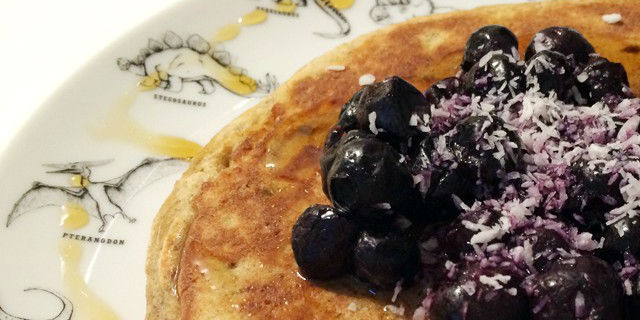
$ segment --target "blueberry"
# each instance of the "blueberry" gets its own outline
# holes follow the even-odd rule
[[[545,271],[556,261],[561,258],[560,257],[558,249],[562,249],[569,252],[569,244],[563,236],[554,230],[543,228],[534,228],[524,233],[523,240],[528,241],[529,245],[531,245],[533,257],[533,264],[537,271]]]
[[[409,153],[409,167],[413,176],[419,178],[415,186],[424,200],[425,204],[428,208],[428,218],[432,221],[448,221],[456,217],[460,211],[454,204],[452,200],[452,193],[460,198],[466,203],[471,203],[475,200],[474,189],[474,182],[471,182],[463,173],[458,170],[451,170],[447,167],[438,167],[433,164],[431,159],[431,155],[435,148],[434,142],[432,137],[428,135],[418,143],[414,143]]]
[[[575,68],[570,63],[563,54],[552,51],[545,50],[537,53],[527,61],[527,87],[530,89],[537,86],[543,94],[548,95],[552,90],[559,98],[564,100],[570,92],[573,82],[573,76],[572,72]]]
[[[357,229],[354,223],[346,217],[344,213],[337,209],[329,206],[316,204],[306,209],[297,220],[292,231],[292,247],[295,259],[303,276],[313,279],[331,279],[341,276],[348,270],[357,234]]]
[[[430,157],[430,155],[434,148],[433,138],[430,134],[426,134],[420,138],[423,138],[412,143],[412,146],[408,150],[407,154],[409,158],[408,165],[412,174],[415,175],[420,173],[425,170],[430,170],[433,166]]]
[[[627,97],[629,92],[629,84],[626,72],[622,64],[618,63],[614,63],[602,57],[597,57],[591,59],[582,71],[576,78],[577,82],[577,86],[580,91],[581,96],[591,104],[598,102],[610,96],[615,97]]]
[[[636,259],[640,259],[640,217],[636,215],[632,218],[626,217],[616,223],[607,226],[604,236],[604,242],[600,254],[602,258],[610,262],[617,261],[622,261],[625,253],[633,255]]]
[[[483,182],[489,187],[495,188],[499,180],[499,171],[505,173],[519,169],[521,156],[521,143],[516,133],[506,128],[504,122],[497,117],[479,116],[472,116],[457,124],[454,133],[448,141],[448,145],[457,160],[459,170],[466,169],[465,175],[471,173],[470,177],[474,183],[478,179]],[[490,141],[488,137],[496,137],[494,142]],[[496,155],[501,149],[504,154]]]
[[[456,262],[461,260],[465,254],[475,252],[470,243],[471,238],[478,232],[468,228],[465,223],[470,222],[476,224],[484,225],[490,227],[496,224],[502,215],[498,212],[491,210],[479,210],[466,213],[457,218],[439,231],[438,239],[442,250],[447,256],[448,260]]]
[[[417,112],[426,113],[430,112],[425,99],[421,92],[403,79],[394,76],[381,82],[366,86],[361,89],[344,105],[339,117],[338,124],[343,127],[345,131],[356,129],[368,131],[374,133],[380,138],[397,145],[403,142],[409,137],[417,133],[415,127],[409,125],[412,115]],[[422,114],[417,115],[422,118]]]
[[[450,78],[445,78],[433,84],[430,88],[425,91],[425,95],[427,102],[427,107],[433,105],[437,106],[441,100],[446,99],[450,99],[455,94],[460,92],[460,79],[456,77],[448,77]]]
[[[467,71],[484,56],[491,51],[501,50],[507,54],[512,54],[513,51],[517,52],[518,44],[517,38],[510,30],[505,27],[497,25],[487,25],[473,32],[467,41],[464,55],[461,67],[463,71]]]
[[[475,200],[480,200],[497,192],[501,178],[501,174],[520,170],[522,155],[521,143],[517,135],[512,131],[506,128],[504,122],[500,118],[483,116],[472,116],[458,123],[450,136],[446,137],[446,148],[453,154],[455,166],[448,164],[433,167],[428,176],[430,179],[429,188],[426,194],[425,206],[430,215],[440,221],[449,221],[458,216],[460,211],[455,205],[452,195],[456,196],[467,205],[472,205]],[[490,143],[487,139],[491,139]]]
[[[381,219],[390,218],[394,213],[412,214],[418,198],[413,186],[413,179],[400,154],[388,144],[360,131],[351,131],[345,135],[322,157],[321,162],[323,189],[335,206],[364,218],[375,219]]]
[[[526,320],[531,319],[531,309],[523,289],[519,289],[520,276],[507,270],[497,270],[490,268],[482,268],[473,265],[472,270],[466,272],[456,280],[452,282],[445,282],[434,292],[429,310],[429,320]],[[494,280],[496,284],[502,287],[498,289],[493,286],[487,285],[480,281],[480,277],[486,277]]]
[[[356,274],[363,279],[373,284],[382,288],[393,288],[399,280],[411,282],[418,271],[420,263],[418,247],[416,241],[406,235],[393,232],[385,234],[380,234],[373,232],[365,231],[361,233],[356,245],[354,253],[354,266]]]
[[[635,320],[640,313],[640,277],[636,276],[629,280],[631,283],[631,295],[626,295],[625,293],[624,299],[624,303],[625,315],[624,319],[629,320]]]
[[[337,143],[340,139],[345,133],[345,131],[343,127],[339,125],[334,125],[329,131],[326,136],[324,144],[324,151],[326,152]]]
[[[483,96],[490,94],[497,96],[503,94],[512,97],[525,91],[526,87],[526,82],[523,66],[519,65],[512,56],[504,54],[494,54],[486,61],[482,60],[473,65],[462,77],[462,88],[467,94],[471,94]]]
[[[590,53],[596,53],[593,47],[577,30],[565,27],[559,27],[555,26],[539,31],[533,38],[531,42],[528,46],[525,53],[525,58],[528,62],[536,53],[546,50],[555,51],[560,53],[573,60],[578,65],[582,65],[588,62]]]
[[[606,220],[604,216],[609,211],[622,204],[623,200],[619,190],[619,178],[610,182],[611,174],[603,172],[603,164],[590,164],[585,161],[579,161],[571,166],[570,175],[570,180],[568,184],[567,193],[568,198],[562,210],[562,214],[566,217],[576,221],[581,230],[590,232],[597,236],[601,235],[604,230],[604,224]]]
[[[332,155],[335,151],[334,147],[348,142],[356,139],[367,138],[375,138],[371,133],[361,130],[352,130],[348,131],[342,126],[337,124],[331,128],[327,135],[325,139],[324,151],[325,156]]]
[[[573,259],[556,262],[549,270],[536,276],[533,281],[532,291],[530,304],[536,308],[533,318],[535,320],[554,320],[561,319],[566,320],[579,319],[602,320],[622,320],[622,295],[620,283],[615,272],[607,263],[593,256],[582,256]]]
[[[433,171],[431,178],[431,183],[425,204],[430,216],[435,220],[440,221],[449,221],[455,218],[459,215],[461,210],[456,206],[451,195],[456,195],[461,201],[468,205],[472,205],[476,198],[474,191],[476,186],[475,181],[472,177],[476,176],[475,172],[468,172],[464,166],[460,166],[455,169],[448,169],[438,168]]]

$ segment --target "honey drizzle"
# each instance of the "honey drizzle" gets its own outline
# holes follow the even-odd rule
[[[108,320],[116,320],[120,319],[112,308],[96,295],[87,285],[80,270],[80,263],[83,253],[83,248],[80,242],[67,239],[63,239],[59,244],[59,250],[61,270],[66,293],[74,303],[74,316],[77,312],[77,319]]]
[[[238,22],[242,25],[245,26],[253,25],[258,24],[264,22],[267,18],[268,17],[268,13],[264,11],[259,9],[255,9],[255,10],[241,17]]]
[[[152,90],[158,87],[160,84],[162,80],[166,80],[169,76],[164,72],[155,72],[151,74],[144,77],[139,81],[137,86],[139,90],[143,91],[147,91]]]
[[[71,186],[76,187],[87,187],[90,183],[86,178],[81,175],[74,175],[70,177],[70,182]]]
[[[61,207],[62,211],[62,217],[61,215],[60,225],[66,229],[71,230],[76,230],[81,228],[85,226],[89,223],[89,215],[87,211],[81,205],[77,203],[69,202]]]
[[[130,116],[129,112],[133,108],[135,100],[137,96],[137,92],[133,91],[124,95],[118,100],[104,124],[94,132],[101,138],[109,138],[127,142],[137,145],[144,148],[153,153],[170,157],[188,159],[193,157],[202,147],[198,144],[183,138],[159,134],[143,127]]]
[[[217,30],[217,31],[213,39],[214,42],[222,42],[234,39],[238,36],[241,30],[242,25],[238,23],[233,23],[224,26]]]

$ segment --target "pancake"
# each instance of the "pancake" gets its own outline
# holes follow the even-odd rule
[[[306,281],[298,275],[290,244],[291,229],[298,215],[312,203],[328,203],[321,186],[319,160],[325,135],[336,120],[341,107],[359,87],[358,80],[362,74],[373,74],[379,80],[396,74],[422,90],[441,78],[453,75],[458,69],[468,36],[477,28],[489,24],[502,24],[518,35],[521,54],[537,31],[552,25],[570,26],[580,31],[593,45],[598,53],[625,66],[632,90],[640,86],[640,9],[634,1],[610,0],[606,1],[576,0],[494,6],[420,18],[379,30],[342,45],[309,63],[271,95],[224,128],[195,158],[155,218],[147,260],[147,319],[245,319],[251,317],[259,319],[387,319],[402,318],[384,307],[390,303],[391,292],[368,293],[362,284],[350,278],[324,283]],[[406,307],[405,316],[409,318],[424,296],[415,288],[400,295],[400,303]],[[619,11],[623,16],[622,23],[610,24],[603,22],[601,15]],[[345,71],[327,70],[330,65],[345,65]]]

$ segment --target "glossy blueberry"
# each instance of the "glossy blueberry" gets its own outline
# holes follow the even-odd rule
[[[433,171],[431,178],[431,184],[425,202],[425,206],[433,220],[440,221],[450,221],[458,216],[461,212],[453,200],[452,195],[456,195],[463,202],[468,205],[472,205],[476,198],[474,191],[476,186],[474,177],[477,176],[475,172],[469,172],[466,167],[461,166],[454,169],[448,169],[438,168]]]
[[[627,295],[625,294],[624,298],[625,320],[632,320],[637,319],[637,317],[640,313],[640,276],[637,275],[631,279],[630,278],[631,284],[631,294]]]
[[[418,142],[413,142],[407,152],[408,161],[407,165],[414,179],[414,186],[423,201],[427,196],[433,177],[434,172],[436,169],[431,160],[431,153],[434,148],[432,135],[425,133]],[[416,180],[417,177],[420,181]]]
[[[563,54],[552,51],[545,50],[535,54],[532,58],[528,60],[526,65],[527,85],[528,89],[538,87],[543,94],[548,95],[552,90],[561,99],[565,99],[570,92],[573,82],[573,76],[572,72],[575,67],[571,66],[570,63]]]
[[[345,132],[343,127],[339,125],[334,125],[329,131],[326,136],[325,138],[324,147],[324,151],[326,152],[337,143],[346,132]]]
[[[418,271],[420,264],[419,252],[416,241],[404,234],[394,232],[383,234],[375,232],[366,231],[361,233],[356,245],[354,253],[354,266],[356,274],[363,279],[373,284],[382,288],[393,288],[399,280],[411,282]]]
[[[618,97],[627,97],[629,92],[628,88],[629,84],[626,72],[622,64],[618,63],[614,63],[602,57],[597,57],[591,59],[581,72],[576,78],[577,87],[580,91],[582,98],[587,100],[591,105],[609,96]]]
[[[533,264],[537,271],[545,271],[556,261],[561,258],[558,249],[562,249],[568,252],[569,250],[569,245],[565,238],[556,231],[554,230],[543,228],[535,228],[525,233],[522,238],[531,245],[533,257]]]
[[[523,66],[519,65],[514,58],[509,55],[503,54],[494,54],[486,61],[482,60],[472,66],[462,77],[462,88],[467,94],[471,94],[483,96],[490,94],[497,96],[502,94],[506,94],[512,97],[525,91],[526,87],[526,82]]]
[[[471,320],[531,320],[531,309],[523,289],[519,288],[520,277],[517,273],[512,273],[507,270],[483,269],[473,265],[472,270],[468,271],[453,282],[445,282],[434,292],[429,312],[430,320],[456,320],[460,319]],[[504,288],[498,289],[480,282],[480,276],[493,277],[498,275],[510,277],[506,283],[497,282]]]
[[[430,88],[425,91],[425,95],[427,102],[427,107],[433,105],[437,106],[441,100],[445,99],[449,99],[455,94],[460,92],[460,79],[456,77],[448,77],[450,78],[445,78],[433,84]]]
[[[313,279],[329,279],[341,276],[348,270],[357,236],[357,226],[346,217],[344,213],[337,209],[329,206],[316,204],[306,209],[299,217],[292,230],[292,247],[295,259],[303,276]]]
[[[446,141],[448,150],[452,153],[455,158],[456,166],[433,167],[429,173],[430,183],[429,188],[426,194],[425,206],[430,216],[441,221],[449,221],[458,216],[460,210],[455,205],[452,195],[456,195],[460,200],[469,206],[479,197],[493,193],[497,190],[500,179],[499,172],[504,173],[519,170],[522,152],[520,147],[521,143],[516,134],[505,128],[503,121],[495,117],[473,116],[462,121],[456,125],[455,132]],[[499,142],[505,154],[496,158],[497,147],[480,148],[481,144],[487,143],[484,139],[485,135],[490,136],[495,135],[497,131],[501,131]]]
[[[499,170],[506,172],[518,170],[522,156],[520,147],[521,143],[516,133],[510,130],[506,129],[503,121],[497,117],[477,116],[472,116],[459,123],[455,128],[455,132],[448,141],[448,146],[456,158],[459,170],[467,169],[465,174],[470,173],[474,183],[478,179],[483,182],[489,187],[496,187],[499,180],[498,173]],[[500,157],[495,156],[494,153],[500,150],[496,147],[484,148],[487,143],[486,136],[503,136],[496,144],[500,143],[506,153]]]
[[[419,177],[420,179],[414,186],[419,192],[421,197],[424,201],[427,212],[426,217],[431,221],[449,221],[456,217],[460,211],[454,204],[451,195],[454,194],[460,198],[466,203],[470,204],[475,200],[474,189],[474,184],[465,175],[461,170],[451,170],[448,168],[440,168],[434,165],[430,159],[431,155],[435,148],[433,138],[427,134],[419,143],[414,143],[409,151],[409,168],[413,177]]]
[[[640,217],[637,215],[631,218],[626,217],[614,224],[608,225],[604,234],[604,242],[600,254],[604,259],[611,262],[616,261],[622,261],[625,253],[633,255],[636,259],[640,259]]]
[[[502,50],[503,53],[510,54],[514,51],[517,52],[518,44],[517,38],[510,30],[505,27],[497,25],[487,25],[473,32],[467,41],[464,55],[461,67],[463,71],[467,71],[484,56],[491,51]]]
[[[356,129],[372,132],[382,139],[397,145],[416,133],[415,127],[409,125],[412,115],[418,111],[429,113],[425,98],[419,90],[401,78],[393,76],[381,82],[366,86],[361,89],[344,105],[339,117],[338,124],[343,127],[345,131]]]
[[[533,289],[530,304],[539,308],[538,312],[534,313],[533,320],[581,319],[600,320],[622,320],[622,313],[623,299],[620,284],[616,274],[607,263],[593,256],[582,256],[576,258],[557,262],[547,271],[536,276],[533,281]]]
[[[418,198],[413,187],[413,178],[402,160],[401,155],[388,144],[361,131],[351,131],[345,135],[327,152],[323,155],[321,162],[323,189],[335,206],[365,218],[378,219],[390,218],[394,213],[411,214]]]
[[[429,134],[424,134],[419,140],[412,142],[412,146],[408,150],[407,154],[409,158],[408,163],[410,170],[413,175],[417,174],[424,170],[433,168],[430,157],[431,153],[434,148],[433,141],[433,137]]]
[[[559,52],[572,60],[578,65],[582,65],[588,62],[590,54],[595,53],[593,46],[576,30],[571,28],[554,26],[540,31],[534,36],[531,42],[528,46],[525,53],[525,58],[528,62],[536,53],[546,50]]]
[[[442,251],[447,255],[447,259],[456,262],[461,260],[465,254],[472,253],[474,250],[470,243],[471,238],[478,232],[468,228],[462,221],[488,226],[492,226],[496,224],[502,215],[498,212],[490,210],[478,210],[463,214],[459,217],[440,230],[438,237]]]
[[[619,178],[610,182],[611,174],[603,172],[603,164],[597,164],[591,165],[585,161],[579,161],[572,166],[570,171],[571,175],[567,190],[567,194],[568,198],[562,210],[562,214],[569,219],[574,220],[581,229],[592,233],[597,236],[601,235],[604,230],[606,220],[604,214],[622,204],[623,200],[619,190]]]

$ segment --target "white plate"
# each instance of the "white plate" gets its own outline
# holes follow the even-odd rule
[[[160,134],[184,138],[203,145],[228,122],[255,104],[277,82],[282,83],[308,61],[339,44],[389,23],[399,22],[416,15],[473,7],[482,4],[524,2],[516,0],[506,1],[384,0],[356,0],[351,7],[339,10],[338,16],[322,5],[323,0],[295,0],[299,5],[291,15],[269,13],[263,23],[240,27],[238,37],[217,43],[214,36],[221,28],[237,22],[238,18],[260,7],[269,12],[278,8],[275,0],[233,1],[191,1],[183,2],[135,29],[95,57],[40,108],[0,157],[0,176],[3,182],[0,203],[0,319],[114,319],[97,313],[100,308],[110,309],[120,319],[143,319],[145,312],[144,290],[145,284],[144,266],[152,219],[187,163],[176,160],[166,160],[166,155],[149,150],[148,143],[139,143],[124,121],[135,121],[140,128]],[[236,95],[219,83],[228,72],[227,64],[259,81],[259,89],[248,95]],[[74,230],[61,225],[61,205],[79,201],[93,214],[86,225]],[[160,70],[156,88],[140,92],[138,84],[143,79],[154,80],[135,73],[154,73],[143,68]],[[69,173],[48,173],[49,170],[84,170],[80,175],[94,182],[73,188]],[[61,247],[72,246],[82,254],[78,266],[61,257]],[[112,116],[119,108],[125,111],[119,122],[113,122]],[[149,52],[138,58],[140,51],[150,47],[160,52]],[[97,297],[94,302],[82,295]],[[337,5],[348,1],[333,0]],[[121,101],[131,98],[130,105]],[[110,133],[104,136],[105,126]]]

